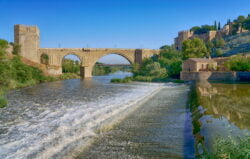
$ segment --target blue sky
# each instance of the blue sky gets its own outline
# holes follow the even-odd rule
[[[229,18],[233,19],[240,15],[245,15],[250,14],[250,0],[159,0],[0,0],[0,37],[13,42],[13,28],[14,24],[37,25],[40,29],[41,43],[41,47],[54,47],[77,48],[87,47],[96,48],[148,48],[157,49],[161,46],[167,44],[173,44],[173,38],[177,36],[178,31],[188,29],[194,25],[213,24],[215,20],[220,21],[223,25]]]

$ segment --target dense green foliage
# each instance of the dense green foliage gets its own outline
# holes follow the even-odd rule
[[[238,18],[233,21],[234,22],[232,28],[233,26],[233,34],[237,34],[236,33],[240,26],[241,27],[244,29],[250,30],[250,13],[247,17],[243,16],[239,16]]]
[[[62,65],[62,69],[63,73],[73,73],[80,74],[80,65],[79,61],[70,59],[63,59]]]
[[[114,83],[128,83],[132,81],[132,77],[124,77],[126,78],[122,79],[117,78],[111,79],[111,82]]]
[[[101,65],[104,63],[97,62],[94,66],[92,73],[92,75],[97,76],[104,75],[112,73],[119,71],[124,71],[129,72],[131,71],[131,67],[129,66],[105,66]]]
[[[197,26],[191,28],[190,30],[192,31],[196,34],[203,34],[208,32],[209,31],[213,30],[217,30],[217,24],[213,25],[202,25],[201,27]]]
[[[227,68],[232,71],[250,71],[250,57],[246,57],[238,55],[239,56],[233,56],[230,60],[225,63],[226,68]]]
[[[153,81],[169,81],[168,78],[179,78],[180,73],[181,69],[182,59],[183,57],[181,52],[176,50],[173,46],[166,46],[168,45],[160,47],[161,51],[159,55],[154,55],[154,56],[150,58],[144,59],[141,65],[134,65],[132,70],[134,77],[133,75],[133,80],[140,81],[150,82]]]
[[[4,93],[7,89],[11,89],[21,87],[41,82],[47,80],[45,76],[43,76],[42,71],[34,67],[28,66],[24,64],[19,56],[15,56],[11,59],[8,58],[6,52],[7,47],[8,49],[8,42],[0,39],[0,75],[1,73],[0,80],[0,107],[4,107],[7,103],[6,99],[4,97]]]
[[[195,39],[189,39],[183,42],[182,50],[183,56],[184,59],[193,58],[200,58],[202,57],[209,56],[209,52],[205,44],[202,40],[198,38],[193,38]]]
[[[179,78],[182,67],[181,67],[183,60],[187,59],[188,58],[199,58],[204,57],[209,55],[208,50],[204,42],[197,38],[193,38],[195,39],[191,39],[184,41],[182,51],[178,51],[173,47],[175,46],[169,46],[165,45],[160,48],[161,50],[159,55],[155,55],[150,58],[148,58],[144,59],[141,65],[136,64],[134,65],[132,70],[133,74],[133,79],[131,80],[140,81],[150,82],[154,81],[156,82],[160,81],[164,81],[165,82],[170,81],[169,78]],[[178,82],[183,82],[181,81],[175,81]]]

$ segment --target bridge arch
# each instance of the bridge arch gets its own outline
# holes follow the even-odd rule
[[[66,59],[64,58],[71,55],[77,57],[79,60],[81,65],[83,62],[83,60],[80,55],[77,54],[73,52],[69,52],[69,53],[64,54],[61,59],[60,62],[60,64],[62,64],[64,59]]]
[[[105,53],[101,55],[96,57],[93,61],[90,68],[91,75],[94,76],[103,75],[107,73],[111,73],[115,70],[113,69],[115,68],[111,69],[109,67],[101,66],[103,65],[98,65],[98,62],[106,64],[125,64],[132,65],[133,63],[132,59],[128,56],[127,56],[122,53],[117,53],[113,52],[115,53]],[[108,60],[107,56],[111,57],[109,56],[111,55],[115,55],[112,57],[114,60],[118,60],[115,62],[109,61],[104,61],[106,60]],[[118,61],[119,60],[115,58],[120,58],[121,61]],[[102,60],[104,60],[103,61],[99,61]],[[106,59],[105,58],[106,56]]]
[[[110,55],[117,55],[122,57],[128,61],[131,65],[135,62],[133,60],[135,59],[130,59],[132,58],[127,55],[122,53],[108,53],[104,54],[100,56],[99,56],[96,58],[95,59],[93,62],[94,65],[96,62],[99,62],[97,61],[104,57]]]
[[[62,56],[61,63],[60,61],[61,65],[62,69],[61,68],[62,73],[75,73],[80,75],[80,71],[82,63],[82,60],[80,56],[74,53],[66,53],[66,54]]]

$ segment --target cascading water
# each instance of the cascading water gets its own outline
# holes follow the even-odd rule
[[[65,155],[77,146],[83,146],[88,144],[97,134],[97,130],[105,124],[109,123],[119,117],[121,113],[129,110],[164,87],[164,84],[146,84],[142,83],[124,84],[109,84],[110,77],[101,76],[103,77],[97,77],[92,80],[87,80],[81,81],[80,79],[54,82],[50,83],[45,83],[23,89],[12,91],[8,94],[9,103],[7,108],[0,109],[0,159],[25,158],[60,158]]]

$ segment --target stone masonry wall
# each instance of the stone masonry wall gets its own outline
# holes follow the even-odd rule
[[[234,81],[238,79],[237,77],[237,73],[235,72],[212,72],[208,71],[206,72],[181,72],[181,79],[186,81],[193,80],[203,80],[220,81]]]

